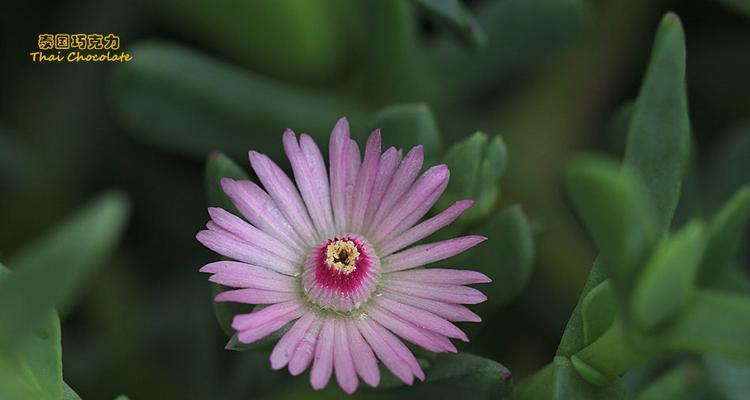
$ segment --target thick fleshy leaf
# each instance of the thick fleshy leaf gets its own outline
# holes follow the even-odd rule
[[[750,347],[747,342],[750,337],[750,296],[711,290],[697,290],[689,306],[680,315],[681,317],[659,332],[658,336],[651,337],[649,346],[663,352],[687,352],[730,357],[738,359],[750,360]]]
[[[456,37],[461,41],[469,46],[476,48],[483,47],[486,43],[486,35],[477,21],[461,0],[415,0],[415,2],[439,23],[443,25]]]
[[[638,179],[626,169],[622,169],[616,164],[606,159],[590,156],[581,156],[571,163],[565,172],[565,184],[575,209],[586,226],[599,252],[603,264],[608,266],[615,288],[623,298],[629,291],[638,275],[642,261],[654,243],[656,236],[654,211],[644,192]]]
[[[81,398],[68,384],[63,382],[63,387],[62,400],[81,400]],[[126,396],[124,399],[123,398],[124,396],[118,396],[115,400],[127,400]]]
[[[427,164],[433,164],[441,147],[441,135],[435,118],[428,105],[421,103],[404,103],[389,106],[379,111],[370,122],[370,129],[359,133],[359,137],[363,139],[365,133],[376,129],[380,129],[384,149],[392,146],[407,151],[417,145],[422,145],[424,149],[424,156]]]
[[[216,151],[209,154],[206,164],[204,178],[204,189],[208,206],[218,207],[231,212],[236,215],[240,215],[232,203],[223,191],[221,185],[221,179],[226,177],[237,180],[249,180],[248,174],[229,157],[220,152]]]
[[[745,186],[732,197],[712,219],[708,227],[706,251],[701,264],[701,281],[715,283],[724,275],[724,271],[731,267],[731,263],[736,256],[742,240],[743,234],[750,219],[750,187]]]
[[[591,290],[583,299],[581,306],[581,312],[583,324],[583,345],[590,344],[602,335],[614,322],[617,310],[617,303],[614,291],[610,281],[605,280]]]
[[[644,267],[635,284],[629,306],[632,319],[642,330],[650,330],[671,319],[691,300],[694,293],[696,277],[705,247],[704,229],[702,223],[694,222],[661,242],[656,248]]]
[[[56,313],[50,310],[42,319],[41,324],[17,347],[9,351],[0,352],[0,398],[20,398],[18,394],[30,391],[36,393],[33,398],[43,398],[56,399],[61,397],[64,393],[62,377],[62,354],[61,345],[60,322]]]
[[[570,399],[583,400],[595,400],[602,399],[615,400],[624,399],[624,387],[621,379],[617,378],[607,385],[603,386],[597,386],[586,381],[579,373],[568,358],[557,355],[552,362],[518,385],[514,394],[514,398],[523,399],[556,400],[566,400]]]
[[[101,266],[116,245],[124,229],[128,211],[128,202],[122,194],[113,192],[101,196],[67,219],[41,238],[27,246],[8,260],[8,264],[15,268],[16,272],[0,281],[0,322],[4,328],[0,332],[0,349],[12,349],[37,328],[53,307],[65,308],[84,281],[96,267]]]
[[[638,96],[635,102],[629,127],[624,164],[640,176],[647,194],[655,206],[657,231],[662,234],[668,230],[679,198],[682,181],[689,154],[690,128],[688,116],[685,77],[685,52],[684,35],[679,18],[675,14],[669,13],[664,16],[658,29],[648,68]]]
[[[588,277],[578,301],[565,328],[564,332],[556,353],[557,355],[569,357],[576,353],[587,345],[583,318],[583,302],[593,289],[606,280],[608,275],[606,269],[598,257],[594,262]]]
[[[712,382],[716,387],[718,392],[722,394],[726,400],[744,400],[750,392],[750,363],[746,360],[739,360],[728,357],[722,357],[708,356],[704,358],[705,369]]]
[[[218,150],[237,158],[244,158],[247,150],[251,148],[277,159],[283,158],[283,149],[279,146],[281,135],[286,128],[304,128],[319,142],[329,134],[332,123],[343,115],[360,122],[365,112],[353,101],[316,91],[290,86],[237,68],[190,49],[173,44],[151,42],[135,46],[131,52],[138,62],[119,65],[112,75],[112,92],[116,114],[131,133],[147,142],[167,149],[202,158],[211,151]],[[253,137],[249,132],[260,133]]]
[[[478,288],[487,295],[488,301],[475,307],[479,315],[486,316],[497,310],[511,300],[521,292],[530,278],[533,266],[534,252],[534,244],[532,232],[527,220],[520,206],[511,206],[494,215],[486,224],[472,231],[487,237],[487,241],[481,245],[463,254],[439,265],[452,268],[467,266],[484,274],[491,279],[491,283],[483,284]]]
[[[491,139],[484,132],[477,132],[463,141],[456,144],[448,151],[442,160],[449,166],[451,173],[451,179],[446,192],[439,203],[439,207],[444,208],[458,200],[470,198],[475,200],[475,204],[458,221],[474,221],[487,216],[493,209],[499,194],[498,181],[504,172],[507,165],[507,151],[501,136],[496,136]]]
[[[697,364],[693,363],[685,363],[663,373],[653,382],[636,396],[634,400],[674,400],[691,399],[710,398],[713,394],[708,389],[708,383],[705,374]]]

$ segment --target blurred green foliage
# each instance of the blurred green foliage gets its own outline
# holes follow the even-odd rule
[[[385,147],[424,144],[428,162],[449,164],[453,180],[435,212],[454,200],[469,197],[477,200],[470,213],[438,236],[471,233],[490,237],[486,244],[445,264],[481,270],[494,280],[483,288],[490,300],[475,308],[484,322],[470,326],[472,343],[460,345],[460,354],[426,357],[428,382],[357,393],[362,398],[443,397],[531,398],[742,399],[748,394],[750,320],[747,221],[750,216],[750,105],[748,1],[738,0],[671,2],[600,0],[359,0],[225,2],[187,5],[173,1],[123,3],[108,1],[51,3],[40,11],[37,4],[10,1],[0,19],[4,39],[0,133],[0,258],[13,272],[0,269],[0,398],[114,398],[122,392],[136,398],[343,398],[334,386],[314,393],[305,380],[270,370],[266,348],[240,352],[224,351],[228,338],[211,315],[213,306],[223,326],[236,310],[210,302],[215,291],[196,270],[214,256],[194,242],[194,234],[206,221],[205,205],[231,208],[217,186],[219,177],[250,177],[246,151],[257,149],[284,163],[280,136],[285,127],[311,134],[323,147],[333,123],[341,116],[349,117],[355,138],[381,127]],[[117,32],[134,61],[126,64],[35,64],[26,58],[40,32]],[[129,205],[120,192],[107,193],[60,224],[54,224],[96,194],[116,186],[123,190],[132,204],[131,222],[121,238]],[[582,150],[609,154],[570,158]],[[673,13],[658,22],[669,6],[677,7]]]

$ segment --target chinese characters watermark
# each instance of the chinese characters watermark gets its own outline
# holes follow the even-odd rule
[[[120,51],[121,41],[119,36],[111,33],[107,34],[86,34],[82,33],[72,34],[46,34],[38,34],[38,50],[29,53],[33,62],[128,62],[133,59],[132,55],[124,51]]]

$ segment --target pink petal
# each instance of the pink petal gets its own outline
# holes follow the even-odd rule
[[[227,178],[222,178],[221,183],[223,189],[234,205],[251,224],[292,247],[300,253],[304,253],[304,243],[270,196],[253,182],[244,180],[237,181]]]
[[[209,207],[208,211],[211,218],[219,227],[235,235],[244,241],[292,262],[297,262],[305,255],[292,250],[277,239],[247,223],[242,219],[220,208],[213,207]]]
[[[311,370],[310,381],[314,390],[319,390],[325,387],[330,379],[332,373],[333,367],[334,327],[334,319],[328,318],[323,321],[323,325],[316,345],[315,359]]]
[[[488,239],[482,236],[465,236],[438,242],[415,246],[406,250],[388,256],[381,260],[383,270],[393,272],[412,268],[424,265],[451,257],[464,251]]]
[[[215,298],[215,301],[220,302],[236,302],[246,304],[270,304],[294,300],[298,297],[298,293],[265,290],[259,289],[248,288],[246,289],[228,290],[218,294]]]
[[[272,351],[270,358],[272,369],[277,370],[286,366],[292,357],[296,348],[304,337],[312,323],[317,319],[314,313],[307,313],[294,323],[290,330],[283,335]]]
[[[343,230],[348,220],[348,208],[346,204],[346,197],[345,193],[347,180],[347,172],[350,166],[348,145],[349,137],[349,126],[346,118],[341,118],[334,127],[330,138],[329,147],[330,179],[331,201],[336,226],[339,230]]]
[[[347,170],[345,188],[344,192],[345,196],[346,217],[344,221],[345,225],[341,228],[345,231],[351,231],[352,208],[354,197],[354,191],[357,177],[359,172],[361,160],[360,159],[360,153],[358,145],[354,140],[349,139],[347,146],[348,155],[347,158],[349,164]]]
[[[209,281],[226,286],[241,288],[251,288],[282,291],[298,291],[297,283],[294,278],[278,273],[266,268],[244,263],[231,261],[221,261],[208,264],[201,268],[200,272],[215,274],[209,278]]]
[[[390,346],[391,341],[385,338],[389,332],[376,323],[366,319],[362,319],[355,322],[358,329],[378,357],[391,372],[405,383],[409,385],[413,384],[413,374],[410,366],[395,349]],[[410,352],[409,355],[413,357]]]
[[[468,341],[466,334],[453,324],[445,319],[427,311],[387,298],[387,296],[382,296],[376,300],[375,304],[381,308],[387,310],[404,321],[408,321],[419,327],[450,338],[458,339],[464,341]]]
[[[367,141],[364,158],[355,181],[355,189],[352,206],[351,223],[351,227],[352,231],[360,231],[363,224],[368,203],[377,177],[378,169],[378,164],[380,160],[381,144],[380,130],[376,129],[370,136]]]
[[[377,306],[373,306],[368,309],[368,313],[374,320],[399,336],[432,352],[443,352],[447,351],[456,352],[456,348],[452,344],[445,336],[441,336],[431,331],[418,327],[414,323],[401,319],[390,312]]]
[[[330,190],[326,167],[321,153],[314,141],[307,134],[301,134],[299,144],[292,130],[287,130],[283,137],[284,147],[291,164],[295,179],[310,215],[319,235],[325,237],[331,236],[334,230],[333,219],[333,214],[331,209]]]
[[[386,297],[394,300],[402,304],[409,305],[430,312],[447,320],[458,322],[481,322],[481,318],[466,307],[461,305],[433,300],[425,299],[407,294],[392,292],[388,292]]]
[[[351,347],[351,353],[356,355],[353,360],[357,373],[367,384],[373,387],[377,387],[380,381],[380,373],[375,356],[372,349],[366,342],[353,322],[347,320],[346,327],[348,335],[349,343]]]
[[[447,186],[449,178],[449,171],[446,165],[438,165],[432,167],[426,171],[400,200],[397,207],[395,207],[385,220],[381,222],[373,234],[376,243],[380,243],[387,235],[391,234],[395,235],[406,230],[411,227],[428,212],[444,191]]]
[[[322,322],[322,318],[317,318],[312,323],[305,334],[302,339],[296,347],[293,355],[289,363],[289,372],[295,376],[303,372],[309,365],[315,352],[316,343],[321,329]]]
[[[491,282],[490,278],[480,272],[471,270],[463,270],[436,268],[416,268],[408,270],[391,273],[389,275],[390,279],[402,281],[407,281],[444,284],[463,285],[485,283]]]
[[[335,374],[338,384],[347,394],[351,394],[357,389],[358,381],[356,370],[353,359],[348,338],[348,333],[346,327],[346,322],[342,320],[340,321],[334,320],[335,329],[334,334],[334,364]]]
[[[267,324],[276,319],[282,318],[288,315],[294,315],[301,316],[302,307],[298,300],[294,300],[281,303],[276,303],[268,306],[260,310],[245,314],[238,314],[233,319],[232,328],[238,331],[246,330]]]
[[[378,169],[374,185],[368,202],[363,225],[368,228],[372,223],[373,218],[389,185],[399,163],[399,152],[393,147],[391,147],[382,154],[378,165]]]
[[[248,328],[238,329],[237,337],[240,342],[247,344],[255,342],[265,337],[278,330],[291,321],[298,318],[302,315],[302,308],[298,306],[296,307],[298,308],[290,310],[285,313],[275,313],[271,312],[257,318],[258,320],[267,319],[267,320],[258,325],[253,324],[253,326]],[[234,321],[237,322],[237,316]],[[233,321],[233,328],[235,324]]]
[[[297,233],[311,245],[316,244],[317,240],[317,233],[314,228],[305,206],[296,187],[286,174],[271,159],[265,155],[254,151],[249,151],[249,158],[252,166],[268,193]]]
[[[389,281],[387,286],[388,290],[399,292],[418,297],[440,301],[461,304],[477,304],[486,301],[487,297],[480,291],[471,287],[457,285],[429,284],[420,282],[400,281]]]
[[[196,239],[205,246],[219,254],[239,261],[264,267],[286,274],[294,274],[300,269],[299,265],[296,265],[289,261],[279,257],[274,254],[243,241],[235,236],[226,233],[209,230],[205,230],[200,232],[196,235]]]
[[[472,200],[463,200],[456,202],[448,208],[439,214],[411,228],[404,232],[385,239],[381,246],[381,257],[389,255],[423,239],[453,222],[455,220],[475,202]]]
[[[373,231],[378,228],[380,222],[385,220],[390,213],[410,187],[419,174],[424,160],[423,146],[417,146],[412,148],[399,165],[388,187],[372,220],[372,226],[368,227],[371,230],[367,233],[375,232]]]

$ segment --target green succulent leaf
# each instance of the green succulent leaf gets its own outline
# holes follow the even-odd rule
[[[643,181],[646,192],[656,207],[657,229],[662,234],[668,231],[679,197],[683,175],[689,154],[690,129],[688,116],[685,77],[685,54],[684,35],[679,17],[669,12],[663,18],[657,32],[654,46],[646,74],[633,108],[631,120],[629,126],[624,164],[637,173]]]
[[[407,103],[389,106],[378,112],[371,121],[369,131],[380,128],[381,132],[383,147],[393,146],[406,151],[415,146],[423,145],[426,163],[430,164],[437,158],[441,145],[441,136],[436,119],[429,107],[423,103]],[[361,139],[365,139],[367,132],[363,131],[357,134]]]
[[[96,267],[101,266],[117,244],[125,226],[128,212],[128,202],[121,193],[111,192],[100,197],[67,219],[41,238],[27,246],[9,260],[9,264],[15,268],[15,273],[0,280],[0,318],[3,328],[0,332],[0,349],[12,349],[36,329],[48,315],[49,310],[55,307],[64,307],[84,281]]]
[[[586,400],[604,399],[615,400],[624,398],[624,388],[621,379],[615,378],[605,386],[597,386],[584,379],[576,369],[569,358],[561,356],[556,356],[553,362],[518,385],[513,397],[518,399],[541,400],[565,400],[569,399]]]
[[[605,280],[589,291],[583,299],[581,305],[581,309],[583,325],[583,345],[589,345],[607,331],[614,321],[617,314],[617,301],[615,293],[609,280]]]
[[[492,279],[491,283],[480,285],[481,290],[489,297],[487,301],[476,306],[476,310],[482,315],[488,315],[502,307],[517,296],[527,284],[533,270],[534,248],[534,239],[527,219],[520,207],[516,205],[507,208],[496,214],[484,225],[472,230],[472,232],[486,236],[487,240],[472,250],[450,259],[444,266],[451,267],[458,265],[471,265],[473,269],[483,273]]]
[[[608,266],[614,286],[624,299],[638,275],[641,262],[650,250],[656,236],[654,211],[651,204],[645,195],[639,180],[626,169],[622,169],[612,161],[595,156],[581,156],[570,163],[565,173],[564,182],[574,207],[586,226],[599,252],[603,264]]]
[[[661,375],[653,382],[641,392],[637,395],[636,400],[680,400],[688,398],[710,398],[711,393],[707,393],[707,384],[705,375],[700,366],[694,363],[685,363],[669,370]]]
[[[190,49],[178,45],[156,42],[150,42],[134,46],[132,53],[137,62],[118,65],[112,75],[111,93],[116,114],[132,134],[145,141],[166,149],[201,158],[215,149],[238,158],[246,156],[246,151],[251,148],[278,158],[283,156],[280,144],[282,131],[287,128],[303,129],[319,140],[326,140],[336,120],[345,115],[353,122],[362,120],[366,113],[352,101],[309,89],[305,89],[274,81],[216,60]]]
[[[713,384],[717,387],[717,391],[721,393],[726,400],[744,400],[750,392],[750,362],[726,357],[706,356],[704,359],[706,373],[710,378]]]
[[[238,215],[234,206],[224,192],[221,186],[221,179],[225,177],[240,180],[246,180],[250,179],[245,171],[235,163],[232,159],[220,152],[212,152],[208,157],[206,164],[204,179],[205,191],[208,207],[219,207]]]
[[[651,330],[663,323],[676,317],[679,312],[685,307],[694,294],[696,277],[705,247],[705,238],[703,224],[696,221],[664,240],[658,245],[638,278],[631,297],[630,310],[634,322],[643,330]]]
[[[428,13],[428,15],[444,26],[457,38],[465,44],[475,49],[483,47],[486,43],[486,35],[476,19],[463,3],[461,0],[415,0],[416,4]]]
[[[59,318],[54,311],[48,311],[40,323],[18,347],[0,352],[0,394],[0,398],[6,399],[22,399],[26,398],[57,399],[63,396],[61,335]]]
[[[656,335],[649,337],[650,346],[654,349],[667,353],[684,352],[715,355],[747,360],[750,360],[750,348],[747,344],[750,337],[750,296],[705,289],[698,290],[687,308],[680,314],[680,318],[667,326]]]
[[[750,218],[750,186],[745,186],[733,196],[713,218],[710,222],[707,233],[708,239],[705,254],[700,267],[702,282],[717,282],[727,268],[731,267],[733,260],[736,256],[742,240],[744,232]]]
[[[507,165],[508,159],[506,147],[501,137],[497,135],[491,139],[484,132],[477,132],[468,138],[450,148],[442,160],[449,166],[451,173],[451,179],[445,193],[438,204],[444,208],[458,200],[470,198],[475,199],[475,204],[458,220],[465,223],[469,221],[475,221],[487,216],[494,208],[499,194],[498,181],[503,174]]]
[[[578,301],[565,328],[564,332],[556,353],[559,356],[570,357],[589,344],[586,340],[586,335],[584,326],[583,303],[592,290],[607,280],[607,272],[599,257],[594,262],[588,277]]]
[[[67,383],[63,382],[63,387],[62,400],[81,400],[81,398]],[[115,400],[119,400],[119,396],[118,398]]]

